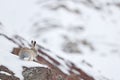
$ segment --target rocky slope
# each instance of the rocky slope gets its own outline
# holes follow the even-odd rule
[[[30,46],[29,42],[32,40],[37,40],[39,51],[38,49],[39,54],[37,63],[48,65],[51,71],[54,76],[53,79],[62,77],[68,80],[77,80],[81,79],[88,80],[120,80],[119,74],[120,74],[119,67],[120,69],[120,62],[119,64],[120,59],[119,55],[120,51],[119,49],[120,45],[120,19],[119,21],[120,13],[120,0],[50,0],[39,0],[35,1],[31,0],[0,0],[0,22],[1,20],[0,27],[1,39],[0,44],[1,44],[0,48],[1,48],[0,53],[5,53],[10,54],[10,52],[14,53],[10,55],[0,54],[2,56],[0,62],[1,66],[3,66],[7,68],[11,71],[16,74],[10,74],[13,76],[22,78],[23,77],[22,73],[20,76],[16,70],[22,72],[23,67],[21,66],[26,66],[25,70],[33,68],[36,72],[36,68],[41,65],[36,64],[32,62],[20,62],[17,56],[13,55],[18,53],[20,47],[25,46]],[[18,64],[15,62],[17,67],[19,68],[14,71],[13,66],[8,66],[8,62],[3,62],[7,60],[3,58],[7,58],[12,65],[13,61],[19,61],[20,64]],[[11,60],[11,56],[14,60]],[[27,64],[32,64],[31,66]]]
[[[58,78],[60,78],[60,80],[81,80],[79,79],[90,80],[94,80],[94,78],[93,77],[89,75],[81,69],[79,68],[73,63],[69,61],[65,62],[67,61],[61,57],[56,55],[56,58],[49,56],[46,52],[42,51],[43,47],[41,47],[38,43],[38,48],[39,56],[37,57],[38,61],[35,63],[43,64],[49,66],[49,70],[48,68],[40,67],[28,67],[22,66],[23,68],[22,72],[21,72],[23,76],[24,80],[59,80]],[[26,41],[26,40],[21,37],[17,35],[13,36],[12,38],[7,36],[6,34],[2,34],[1,32],[0,36],[2,41],[2,38],[5,38],[5,40],[8,40],[7,44],[11,43],[16,45],[17,46],[19,47],[15,47],[13,46],[11,47],[13,55],[14,53],[16,56],[19,51],[19,48],[24,46],[28,46],[29,44],[30,43]],[[8,66],[7,68],[5,65],[1,64],[0,69],[0,77],[1,75],[0,79],[4,80],[8,79],[6,80],[20,80],[20,78],[16,76],[15,75],[14,71],[11,71]],[[67,72],[71,73],[69,75],[65,73],[60,69],[59,70],[58,66],[64,66],[56,59],[59,59],[63,61],[65,65],[69,68],[69,71]],[[18,64],[11,64],[13,65],[9,64],[12,66],[16,66]],[[3,54],[5,53],[1,53],[1,57],[2,55]],[[49,60],[45,59],[48,58]],[[49,62],[52,61],[53,63]],[[3,43],[6,44],[6,42]],[[9,57],[10,59],[12,58],[10,57]],[[6,47],[8,46],[3,46]],[[49,51],[48,52],[50,55]],[[76,71],[77,73],[74,72]],[[11,46],[10,44],[9,46]],[[20,72],[19,70],[18,72]],[[5,73],[2,73],[3,72]]]

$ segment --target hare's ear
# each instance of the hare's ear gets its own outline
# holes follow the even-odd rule
[[[31,40],[31,44],[33,44],[33,40]]]
[[[36,45],[36,41],[34,41],[33,43],[34,47]]]
[[[34,45],[34,41],[32,39],[31,44],[33,48]]]

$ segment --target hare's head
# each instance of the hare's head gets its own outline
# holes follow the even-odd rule
[[[31,44],[31,49],[35,51],[36,52],[37,51],[36,48],[36,41],[33,41],[32,39]]]

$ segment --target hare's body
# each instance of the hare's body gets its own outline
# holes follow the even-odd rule
[[[31,61],[36,60],[37,52],[36,48],[35,50],[35,44],[37,44],[32,42],[32,48],[28,48],[24,47],[26,48],[21,48],[19,52],[19,58],[23,60],[26,60]]]

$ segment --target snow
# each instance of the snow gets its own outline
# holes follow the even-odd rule
[[[65,64],[65,63],[60,60],[55,56],[58,55],[72,62],[73,62],[79,67],[89,74],[93,76],[98,80],[102,76],[103,76],[111,80],[120,80],[120,49],[119,51],[120,45],[120,19],[119,21],[120,13],[120,7],[115,6],[114,3],[120,2],[120,0],[97,0],[93,1],[95,5],[101,6],[102,10],[97,10],[93,8],[93,6],[86,5],[81,2],[88,1],[86,0],[80,0],[82,1],[74,0],[77,2],[75,2],[71,0],[65,0],[67,1],[62,0],[59,2],[56,0],[49,1],[49,0],[44,1],[40,0],[38,2],[33,0],[0,0],[0,20],[3,24],[6,27],[3,27],[4,31],[9,35],[12,34],[10,35],[18,34],[23,37],[28,41],[33,39],[46,48],[52,51],[52,53],[47,52],[49,53],[47,54],[57,59],[62,65],[58,66],[62,71],[68,74],[70,74],[66,71],[69,69]],[[1,42],[0,43],[4,46],[0,47],[4,50],[0,51],[0,53],[4,53],[5,54],[0,54],[1,56],[0,58],[1,64],[5,63],[3,57],[7,57],[9,60],[9,56],[10,57],[14,59],[10,59],[10,63],[14,63],[12,62],[13,60],[16,65],[17,63],[17,66],[9,66],[6,61],[6,64],[3,64],[7,66],[12,70],[15,70],[16,75],[21,77],[20,73],[17,72],[18,69],[21,71],[21,66],[25,65],[30,66],[34,65],[38,65],[38,64],[31,62],[22,61],[17,58],[19,57],[12,55],[11,56],[8,52],[12,49],[9,49],[14,46],[15,46],[2,38]],[[79,47],[83,54],[76,53],[74,54],[69,54],[62,51],[62,45],[66,39],[63,38],[63,36],[67,36],[67,39],[71,40],[72,41],[86,40],[91,43],[95,50],[93,51],[90,50],[89,47],[83,45],[79,43],[77,43],[81,45]],[[76,9],[80,11],[80,15],[69,11],[63,8],[61,8],[55,11],[51,9],[61,4],[62,4],[66,5],[72,12],[75,8]],[[77,31],[77,32],[73,30],[73,29],[78,26],[82,26],[85,30],[83,31]],[[86,61],[92,65],[92,69],[86,65],[82,64],[82,60]],[[48,29],[53,25],[57,25],[57,27]],[[108,2],[113,4],[109,6],[108,6],[104,4],[109,3]],[[32,25],[37,22],[37,26]],[[4,42],[5,42],[10,44],[4,44]],[[47,57],[45,59],[49,60]],[[17,70],[16,67],[19,67]],[[49,62],[53,63],[52,61]],[[77,71],[73,71],[76,72],[77,74]],[[2,51],[7,51],[5,52]],[[19,64],[18,63],[19,60]]]
[[[27,28],[29,28],[26,26],[30,26],[29,23],[28,18],[34,16],[32,15],[36,12],[37,8],[34,4],[35,2],[35,0],[0,0],[0,20],[3,24],[5,27],[5,28],[9,34],[17,34],[24,35],[21,33],[21,29],[25,34]],[[13,29],[10,29],[11,28]]]
[[[19,59],[19,57],[15,55],[14,55],[11,53],[9,52],[11,52],[13,47],[17,47],[17,46],[2,36],[0,36],[0,41],[1,39],[0,44],[1,44],[0,49],[0,65],[2,65],[6,67],[11,70],[11,71],[15,73],[15,77],[16,76],[20,78],[20,80],[23,80],[22,71],[23,71],[22,67],[24,66],[29,67],[46,67],[48,66],[44,65],[31,61],[26,61]],[[4,73],[8,75],[10,75],[8,73],[0,71],[0,73]]]
[[[20,60],[18,56],[12,54],[7,51],[3,50],[0,50],[0,65],[4,65],[5,66],[16,74],[14,75],[20,78],[20,80],[23,80],[22,71],[23,69],[22,68],[23,66],[30,67],[48,67],[44,65],[42,65],[40,64],[35,62],[29,61]],[[9,63],[8,64],[8,62],[9,62]],[[1,73],[1,72],[0,71],[0,73]]]
[[[5,74],[10,76],[12,75],[8,73],[3,71],[0,71],[0,73]]]

